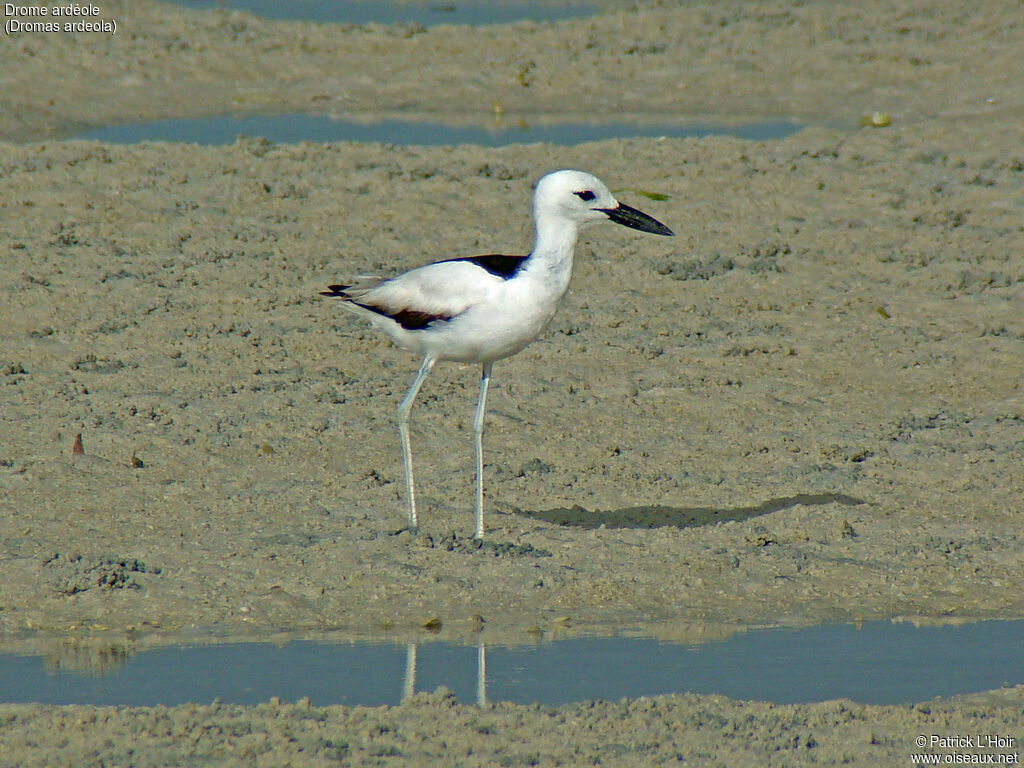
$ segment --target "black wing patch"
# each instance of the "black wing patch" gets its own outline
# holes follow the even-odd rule
[[[447,259],[446,262],[467,261],[475,264],[491,274],[507,280],[515,276],[529,256],[492,254],[478,256]]]
[[[359,306],[363,307],[376,313],[390,318],[399,324],[405,330],[419,330],[425,328],[434,322],[451,320],[451,315],[435,314],[409,309],[405,309],[392,313],[384,309],[370,305],[354,302]]]
[[[358,306],[394,320],[405,330],[422,330],[435,321],[446,321],[451,319],[454,315],[436,314],[404,308],[396,312],[391,312],[384,308],[356,301],[346,292],[350,285],[329,285],[327,291],[320,292],[320,295],[337,298],[351,302]]]

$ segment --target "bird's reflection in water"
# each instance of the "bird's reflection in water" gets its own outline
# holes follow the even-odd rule
[[[415,693],[417,666],[417,643],[409,643],[406,647],[406,662],[402,698],[403,702],[409,700]],[[483,707],[487,706],[486,657],[486,645],[482,642],[477,645],[477,674],[476,697],[477,705]]]

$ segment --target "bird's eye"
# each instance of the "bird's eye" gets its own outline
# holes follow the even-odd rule
[[[589,201],[594,200],[596,196],[594,192],[590,190],[575,191],[574,194],[584,201]]]

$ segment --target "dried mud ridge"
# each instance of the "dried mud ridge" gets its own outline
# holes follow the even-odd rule
[[[87,557],[80,554],[66,554],[54,553],[43,560],[43,565],[55,570],[55,587],[58,594],[69,596],[78,594],[91,589],[111,590],[118,589],[140,590],[142,586],[135,578],[137,574],[161,574],[161,568],[149,566],[136,558],[111,556]]]
[[[540,558],[553,556],[550,552],[530,545],[496,541],[487,538],[477,539],[459,535],[456,531],[436,536],[421,532],[410,537],[408,529],[402,529],[392,534],[396,536],[405,536],[409,538],[408,545],[415,548],[434,549],[450,552],[470,554],[480,553],[500,557],[529,557]]]

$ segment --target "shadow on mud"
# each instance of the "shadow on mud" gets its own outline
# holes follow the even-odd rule
[[[591,529],[603,526],[607,528],[655,528],[669,526],[681,528],[710,525],[727,521],[742,521],[784,510],[798,505],[813,506],[836,504],[847,506],[857,506],[867,502],[845,494],[798,494],[791,496],[769,500],[754,506],[730,508],[695,507],[639,506],[608,510],[589,510],[581,506],[543,510],[530,510],[514,509],[516,514],[563,526]]]

